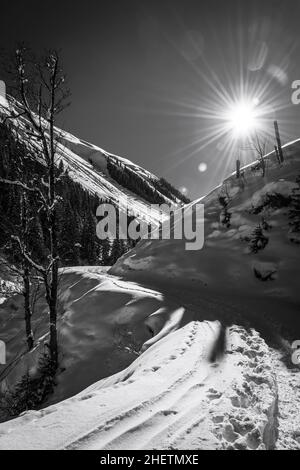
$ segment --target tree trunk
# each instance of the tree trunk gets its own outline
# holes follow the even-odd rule
[[[24,302],[25,321],[26,339],[29,352],[33,349],[34,344],[34,340],[31,322],[32,313],[30,303],[30,270],[28,266],[25,266],[23,275],[24,291],[23,290]]]
[[[55,204],[56,193],[55,156],[54,120],[55,94],[55,77],[57,62],[53,75],[51,99],[51,116],[49,121],[50,127],[50,154],[49,177],[49,181],[50,223],[50,245],[52,262],[51,273],[50,298],[49,308],[50,334],[50,353],[51,361],[54,371],[56,371],[58,366],[58,351],[57,328],[57,315],[58,293],[58,251],[57,228],[57,218]]]
[[[237,179],[240,179],[241,173],[241,161],[238,159],[236,162],[236,175]]]
[[[280,162],[282,163],[284,162],[284,158],[281,141],[279,129],[278,121],[274,121],[274,125],[276,138],[278,151],[279,155]]]
[[[51,277],[52,277],[51,281],[50,294],[49,310],[50,332],[50,355],[52,366],[56,370],[58,366],[58,352],[57,329],[57,309],[58,287],[58,262],[55,260],[52,269]]]

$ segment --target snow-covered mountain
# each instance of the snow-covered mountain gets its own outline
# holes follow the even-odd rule
[[[266,157],[267,173],[263,179],[257,162],[243,170],[243,179],[237,179],[235,173],[200,202],[205,204],[205,247],[196,253],[187,251],[182,240],[142,241],[107,273],[101,268],[67,268],[61,274],[61,314],[58,325],[61,360],[61,367],[55,392],[48,404],[56,403],[40,411],[29,412],[17,419],[0,425],[0,448],[108,449],[300,449],[300,406],[299,368],[291,362],[291,343],[300,338],[299,299],[299,213],[295,212],[295,201],[299,196],[300,140],[284,147],[285,162],[280,166],[272,153]],[[35,335],[39,340],[35,350],[27,355],[20,315],[21,297],[15,297],[4,303],[1,310],[1,327],[8,345],[8,366],[0,368],[2,390],[15,384],[26,371],[34,372],[37,353],[43,350],[47,332],[47,313],[43,298],[39,302],[40,317],[33,318]],[[226,356],[213,365],[209,360],[221,324],[229,327]]]
[[[70,177],[75,181],[81,184],[83,188],[105,200],[112,201],[122,210],[131,212],[150,222],[160,218],[160,212],[154,210],[150,211],[150,205],[158,202],[176,205],[184,203],[187,199],[168,183],[150,172],[135,164],[129,160],[108,152],[97,146],[81,139],[62,129],[55,128],[57,144],[56,142],[57,164],[61,159]],[[24,116],[20,116],[12,121],[22,138],[22,133],[31,126]],[[18,115],[19,107],[18,102],[8,95],[8,108],[1,108],[1,113],[8,113],[7,109]],[[123,181],[116,175],[126,173],[128,179]],[[118,169],[113,174],[110,168]]]

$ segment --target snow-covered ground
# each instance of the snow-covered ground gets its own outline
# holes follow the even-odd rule
[[[135,283],[128,283],[108,275],[100,268],[90,268],[67,268],[61,271],[59,315],[58,325],[61,348],[61,367],[64,371],[58,378],[59,383],[52,401],[64,399],[77,393],[101,378],[111,375],[123,369],[135,359],[143,343],[152,336],[143,321],[164,305],[165,309],[169,308],[171,317],[174,308],[163,301],[163,296],[158,292],[139,286]],[[1,391],[9,389],[17,382],[28,369],[33,371],[36,364],[36,358],[44,349],[48,331],[48,317],[43,292],[41,292],[37,301],[32,319],[37,346],[30,354],[26,354],[26,344],[24,332],[23,299],[21,295],[6,300],[0,307],[0,324],[1,338],[7,345],[7,364],[0,367]]]
[[[278,398],[277,385],[269,350],[264,342],[255,331],[247,332],[238,327],[231,327],[228,343],[228,353],[225,360],[218,364],[209,364],[208,357],[219,327],[218,323],[192,322],[184,327],[170,334],[150,348],[126,370],[106,380],[102,380],[71,399],[43,410],[28,412],[16,420],[0,425],[0,449],[214,449],[275,449],[278,430]]]
[[[20,280],[17,272],[13,272],[8,266],[4,258],[0,256],[0,304],[4,303],[6,299],[10,297],[16,293],[21,292],[22,287],[21,286]]]
[[[52,400],[56,401],[85,389],[78,395],[39,411],[30,411],[15,420],[0,424],[0,449],[227,449],[261,449],[280,448],[299,449],[300,415],[297,411],[300,403],[299,371],[287,369],[277,351],[269,347],[255,330],[232,326],[228,335],[228,344],[225,359],[213,365],[208,359],[216,340],[220,326],[218,322],[204,321],[207,308],[219,310],[219,303],[198,302],[193,308],[175,300],[169,301],[168,295],[148,289],[136,283],[126,282],[105,273],[98,272],[98,268],[67,269],[64,282],[70,286],[65,292],[66,312],[60,323],[60,337],[62,365],[66,370],[60,374],[56,393]],[[144,353],[138,357],[130,354],[126,348],[134,349],[132,338],[124,337],[125,343],[114,342],[111,325],[133,334],[137,345],[144,343]],[[10,379],[16,380],[15,373],[21,374],[30,358],[27,354],[14,369]],[[10,311],[10,319],[15,328],[5,330],[15,334],[20,328],[21,317],[15,312],[18,324],[12,319],[13,311]],[[99,378],[122,369],[126,361],[133,364],[109,378],[98,381]],[[105,358],[111,360],[112,370],[105,369]],[[182,290],[182,300],[191,294]],[[149,326],[154,337],[150,339]],[[8,347],[15,341],[12,337]]]
[[[15,420],[0,424],[0,448],[107,449],[300,449],[300,391],[299,368],[291,366],[289,342],[300,339],[299,296],[299,246],[291,236],[289,214],[289,198],[296,186],[295,181],[300,171],[300,154],[298,141],[285,148],[286,162],[280,168],[271,154],[268,158],[266,178],[253,166],[246,167],[242,181],[231,175],[222,185],[200,201],[205,204],[205,247],[199,252],[185,251],[185,240],[143,241],[106,273],[99,268],[69,268],[61,272],[59,334],[61,368],[55,393],[47,404],[52,406],[39,411],[30,411]],[[47,317],[44,301],[40,298],[34,322],[35,336],[39,339],[37,348],[30,354],[25,354],[20,297],[5,301],[0,310],[0,329],[5,332],[8,348],[8,367],[0,368],[3,389],[16,383],[25,371],[33,367],[46,339]],[[228,327],[228,343],[225,358],[212,365],[208,360],[218,335],[220,323]],[[220,195],[229,199],[230,226],[223,225],[224,214],[219,199]],[[259,225],[267,243],[253,247],[254,231]]]

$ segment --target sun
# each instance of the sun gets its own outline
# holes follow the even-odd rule
[[[231,129],[236,137],[245,137],[253,131],[258,127],[258,116],[256,108],[258,104],[258,99],[255,99],[250,102],[242,101],[237,103],[233,105],[229,112],[227,117],[228,125],[229,129]]]

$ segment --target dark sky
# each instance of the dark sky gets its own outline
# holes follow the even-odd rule
[[[299,30],[300,14],[300,0],[254,0],[105,0],[79,2],[63,0],[48,2],[29,0],[14,2],[5,0],[1,5],[0,45],[11,49],[17,41],[24,40],[37,52],[46,47],[61,48],[64,65],[72,93],[72,105],[63,116],[63,126],[76,135],[132,160],[157,174],[165,177],[177,186],[189,188],[191,197],[201,196],[218,183],[227,171],[233,170],[235,156],[225,147],[222,138],[215,140],[210,106],[215,114],[224,112],[221,93],[237,97],[242,86],[251,88],[252,95],[263,88],[260,100],[274,101],[284,140],[300,136],[300,107],[291,104],[291,82],[300,78]],[[202,161],[208,164],[208,170],[201,174],[197,168]]]

